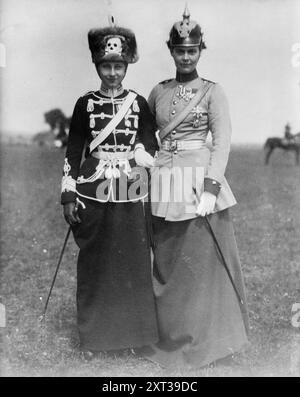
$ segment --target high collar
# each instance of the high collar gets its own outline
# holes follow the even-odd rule
[[[103,95],[112,98],[114,98],[120,95],[124,92],[124,89],[122,85],[119,86],[119,87],[111,89],[106,87],[102,84],[99,90],[99,92]]]
[[[185,74],[179,73],[177,70],[176,75],[176,81],[179,82],[188,82],[193,80],[197,78],[198,78],[198,74],[196,69],[194,69],[191,73]]]

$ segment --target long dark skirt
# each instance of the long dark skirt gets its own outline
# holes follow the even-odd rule
[[[151,267],[149,247],[145,220],[142,203],[101,203],[80,198],[87,208],[80,207],[79,212],[82,223],[72,228],[75,240],[80,249],[78,258],[77,271],[77,315],[81,349],[97,351],[112,350],[140,346],[158,341],[155,305],[151,275]]]
[[[158,217],[153,217],[154,235],[156,243],[154,267],[155,292],[157,308],[160,339],[159,343],[151,346],[143,351],[148,358],[164,366],[182,366],[201,367],[238,351],[247,345],[248,320],[246,305],[240,305],[229,278],[223,266],[219,255],[216,250],[212,237],[202,217],[184,221],[170,222]],[[214,214],[209,217],[212,226],[222,250],[231,273],[240,295],[245,302],[244,286],[234,233],[228,209]]]

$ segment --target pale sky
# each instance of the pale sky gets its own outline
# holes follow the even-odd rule
[[[152,87],[160,81],[175,76],[175,69],[166,44],[172,23],[181,19],[185,4],[184,0],[2,0],[0,4],[1,10],[0,49],[6,46],[5,67],[0,61],[1,87],[1,131],[12,134],[32,134],[48,128],[44,122],[43,113],[57,106],[69,116],[78,97],[88,91],[99,89],[100,82],[91,60],[86,34],[90,28],[107,26],[108,22],[107,15],[111,10],[119,26],[130,27],[136,34],[140,59],[136,64],[129,66],[124,86],[135,90],[147,98]],[[198,66],[198,75],[220,83],[224,88],[229,99],[233,129],[232,143],[261,143],[269,136],[281,136],[285,125],[289,121],[294,133],[300,131],[300,65],[292,65],[292,57],[298,55],[292,52],[293,45],[300,48],[300,0],[188,0],[192,20],[197,20],[203,29],[207,48],[203,53]]]

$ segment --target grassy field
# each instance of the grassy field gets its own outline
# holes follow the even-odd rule
[[[300,300],[300,167],[295,167],[293,155],[275,152],[269,166],[263,166],[263,149],[253,147],[233,148],[227,171],[228,179],[239,203],[232,211],[245,279],[251,322],[250,349],[236,357],[233,365],[192,371],[181,369],[171,372],[163,369],[148,361],[128,353],[122,356],[104,355],[91,362],[84,361],[79,353],[77,345],[75,292],[76,288],[76,264],[77,248],[73,240],[69,241],[53,292],[45,325],[41,327],[38,322],[53,275],[67,227],[63,219],[60,202],[60,182],[63,154],[61,150],[18,145],[1,145],[1,281],[0,302],[6,306],[6,327],[0,328],[1,342],[1,376],[233,376],[283,376],[300,375],[300,328],[295,328],[291,325],[292,305]]]

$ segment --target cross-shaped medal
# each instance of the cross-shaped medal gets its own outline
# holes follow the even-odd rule
[[[194,115],[193,126],[195,128],[199,128],[202,115],[202,110],[201,112],[200,108],[198,104],[192,111],[191,113]]]

